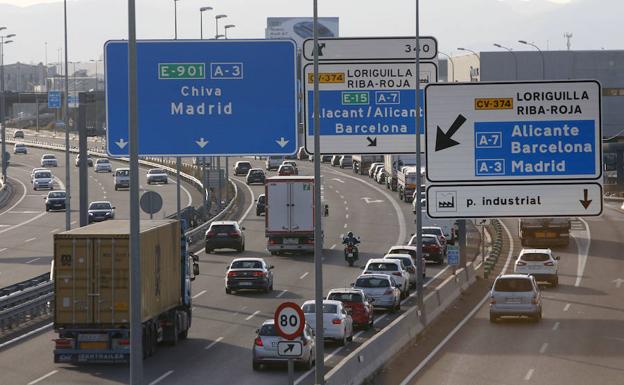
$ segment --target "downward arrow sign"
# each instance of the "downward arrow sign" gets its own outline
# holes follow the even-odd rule
[[[122,137],[119,141],[115,142],[118,146],[120,149],[124,149],[125,147],[128,143],[129,142],[126,142]]]
[[[201,148],[203,149],[209,142],[209,141],[204,140],[203,136],[199,141],[196,141],[196,142],[200,147]]]
[[[369,143],[368,146],[371,147],[376,147],[377,145],[377,139],[376,137],[372,139],[369,137],[365,138],[367,139]]]
[[[613,282],[614,282],[616,286],[616,288],[620,288],[622,285],[623,282],[624,284],[624,279],[620,278],[618,278],[612,281]]]
[[[584,199],[579,201],[580,202],[586,211],[590,205],[592,201],[593,200],[588,200],[588,189],[584,189]]]
[[[289,142],[289,140],[287,140],[283,137],[281,137],[279,141],[278,139],[276,142],[281,148],[284,148]]]
[[[459,114],[449,129],[445,134],[438,125],[437,130],[435,151],[440,151],[454,146],[460,144],[451,137],[456,133],[466,120],[466,119],[463,115]]]

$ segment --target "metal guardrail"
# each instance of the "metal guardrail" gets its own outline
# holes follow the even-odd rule
[[[50,280],[50,274],[46,273],[23,282],[0,289],[0,331],[0,335],[13,330],[26,323],[45,315],[49,315],[52,311],[54,290],[53,284]]]

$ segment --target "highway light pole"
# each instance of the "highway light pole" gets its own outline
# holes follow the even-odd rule
[[[225,179],[226,183],[225,188],[225,201],[228,202],[229,200],[229,182],[228,184],[229,178],[229,158],[227,155],[225,158]],[[227,33],[229,28],[233,28],[236,26],[233,24],[229,24],[224,26],[224,37],[227,41],[228,38]]]
[[[68,109],[69,105],[68,101],[69,97],[68,59],[68,40],[67,17],[67,0],[64,0],[64,66],[65,70],[64,79],[64,88],[65,92],[64,105],[63,119],[65,127],[65,184],[66,190],[65,213],[65,230],[71,230],[71,205],[70,162],[70,151],[69,128],[69,118]]]
[[[522,44],[531,46],[537,49],[541,57],[542,63],[542,79],[544,80],[546,79],[545,72],[545,58],[542,50],[536,45],[532,43],[528,42],[524,40],[518,40],[518,42]]]
[[[180,220],[181,218],[181,185],[180,187],[181,181],[180,175],[181,165],[181,157],[177,156],[176,159],[176,199],[177,219]],[[174,38],[176,41],[178,37],[177,24],[177,2],[180,0],[174,0]]]
[[[204,187],[202,194],[202,205],[204,214],[206,219],[208,219],[207,204],[207,193],[209,190],[209,186],[206,165],[206,157],[204,156],[198,159],[201,159],[202,183]],[[204,40],[203,39],[203,12],[213,10],[214,7],[206,6],[199,9],[200,13],[200,39]]]
[[[216,27],[215,39],[218,39],[220,37],[219,32],[219,19],[225,18],[228,16],[224,14],[220,14],[215,16],[216,26]]]
[[[225,25],[224,30],[224,38],[227,39],[228,39],[228,34],[227,36],[228,29],[233,28],[236,26],[233,24],[227,24],[229,25]]]
[[[501,45],[497,43],[493,43],[494,46],[505,50],[512,54],[515,64],[515,80],[518,80],[518,62],[517,57],[515,53],[512,49]]]
[[[438,54],[440,54],[446,57],[448,57],[447,58],[451,64],[452,79],[451,82],[455,82],[454,71],[454,62],[451,56],[443,52],[439,51],[438,50]]]
[[[177,2],[180,0],[173,0],[174,4],[174,31],[175,33],[173,38],[177,40],[178,36],[177,35]]]
[[[203,39],[203,12],[213,10],[213,7],[207,6],[203,7],[202,6],[199,10],[200,16],[200,39]]]
[[[5,120],[5,100],[4,67],[4,46],[13,42],[13,40],[4,40],[17,36],[14,34],[10,34],[6,35],[0,35],[0,121],[1,131],[0,135],[1,145],[1,169],[3,181],[6,181],[7,169],[6,148],[6,130],[4,122]],[[0,31],[5,30],[7,27],[0,27]]]
[[[415,221],[416,227],[416,245],[419,245],[416,249],[417,277],[417,301],[419,316],[424,325],[426,316],[423,304],[424,278],[423,280],[424,271],[423,267],[424,263],[422,251],[422,208],[421,201],[422,189],[421,166],[421,149],[420,118],[421,114],[420,103],[420,54],[419,31],[419,1],[416,0],[416,10],[415,51],[415,107],[417,112],[415,120],[416,148],[415,147],[417,180],[416,187],[416,217]]]

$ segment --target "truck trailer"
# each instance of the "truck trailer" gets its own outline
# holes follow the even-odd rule
[[[379,162],[384,162],[384,155],[364,155],[354,154],[352,157],[352,166],[353,172],[362,175],[366,175],[372,163]]]
[[[410,155],[405,155],[384,155],[384,168],[388,174],[388,176],[386,179],[386,187],[393,191],[397,191],[398,181],[398,172],[402,167],[407,166],[416,166],[416,154]]]
[[[55,287],[54,331],[59,335],[55,340],[54,363],[124,363],[130,360],[130,269],[129,220],[110,220],[55,234],[54,241],[53,280]],[[142,220],[140,226],[141,309],[143,349],[143,358],[153,355],[159,343],[166,342],[175,345],[179,340],[187,337],[191,322],[191,282],[199,271],[195,256],[187,253],[185,236],[180,222],[175,220]]]
[[[522,246],[567,246],[569,242],[571,223],[570,218],[521,218],[519,221],[519,236]]]

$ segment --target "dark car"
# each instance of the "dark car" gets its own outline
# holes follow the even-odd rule
[[[21,130],[16,130],[14,133],[13,138],[19,138],[24,139],[24,132]]]
[[[331,155],[322,155],[321,158],[321,163],[330,163],[332,159],[333,156]]]
[[[273,266],[269,266],[262,258],[240,258],[232,261],[232,263],[227,267],[225,281],[225,290],[227,294],[240,290],[261,290],[267,293],[273,290],[273,274],[272,272]]]
[[[114,219],[114,211],[115,207],[110,202],[106,201],[96,201],[90,203],[88,209],[88,223],[104,221],[110,219]]]
[[[258,168],[254,168],[249,170],[246,177],[246,183],[249,185],[254,183],[258,183],[263,184],[265,183],[266,176],[263,170]]]
[[[265,194],[260,194],[258,197],[256,205],[256,215],[259,216],[267,211],[266,210],[266,198]]]
[[[234,174],[237,175],[247,175],[248,171],[253,168],[252,167],[251,163],[247,161],[237,161],[234,166]]]
[[[245,251],[245,238],[243,233],[244,227],[240,227],[238,223],[234,221],[216,221],[211,224],[205,235],[205,252],[210,253],[215,249],[221,249],[226,248],[235,249],[240,252]]]
[[[290,164],[282,164],[278,169],[278,175],[281,176],[292,176],[296,175],[296,171],[294,167]]]
[[[57,190],[55,191],[50,191],[44,199],[45,201],[45,207],[46,211],[57,210],[66,210],[65,200],[66,202],[66,192],[62,190]]]

